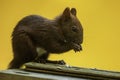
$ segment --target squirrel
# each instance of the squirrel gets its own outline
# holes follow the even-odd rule
[[[8,69],[19,68],[25,63],[32,61],[38,61],[42,63],[47,62],[55,63],[66,64],[65,62],[61,60],[59,61],[52,61],[48,60],[50,53],[53,53],[58,54],[66,52],[73,49],[75,52],[83,50],[81,45],[83,41],[83,28],[81,24],[76,15],[77,15],[77,13],[76,8],[72,8],[66,7],[62,14],[51,20],[38,15],[31,15],[27,16],[20,20],[14,29],[12,35],[12,44],[13,54],[13,58],[9,65]]]

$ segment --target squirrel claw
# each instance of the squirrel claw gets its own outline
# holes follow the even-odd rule
[[[75,52],[75,54],[78,50],[80,52],[82,50],[82,46],[74,43],[73,48],[73,49]]]

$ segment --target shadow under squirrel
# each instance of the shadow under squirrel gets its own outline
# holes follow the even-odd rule
[[[13,55],[13,59],[10,63],[8,68],[10,69],[13,68],[19,68],[25,63],[32,61],[37,61],[42,63],[47,62],[51,62],[56,63],[65,64],[64,62],[60,61],[53,61],[47,60],[49,56],[50,53],[54,53],[59,54],[68,51],[72,49],[76,52],[76,51],[80,51],[82,50],[82,46],[81,45],[83,41],[83,29],[81,24],[76,15],[77,12],[75,8],[71,8],[67,7],[60,16],[59,16],[52,20],[47,19],[43,17],[36,15],[32,15],[24,17],[22,20],[20,20],[14,29],[13,33],[12,34],[12,41]]]

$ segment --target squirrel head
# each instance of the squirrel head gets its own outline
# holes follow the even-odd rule
[[[78,18],[77,17],[77,10],[75,8],[71,8],[71,10],[68,6],[67,9],[66,7],[62,14],[59,18],[58,21],[60,25],[60,29],[61,29],[65,38],[67,42],[72,42],[80,45],[83,41],[83,28]]]

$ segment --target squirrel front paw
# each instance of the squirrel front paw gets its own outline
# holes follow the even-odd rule
[[[80,51],[82,50],[82,46],[78,44],[74,43],[73,44],[73,49],[75,52]]]

